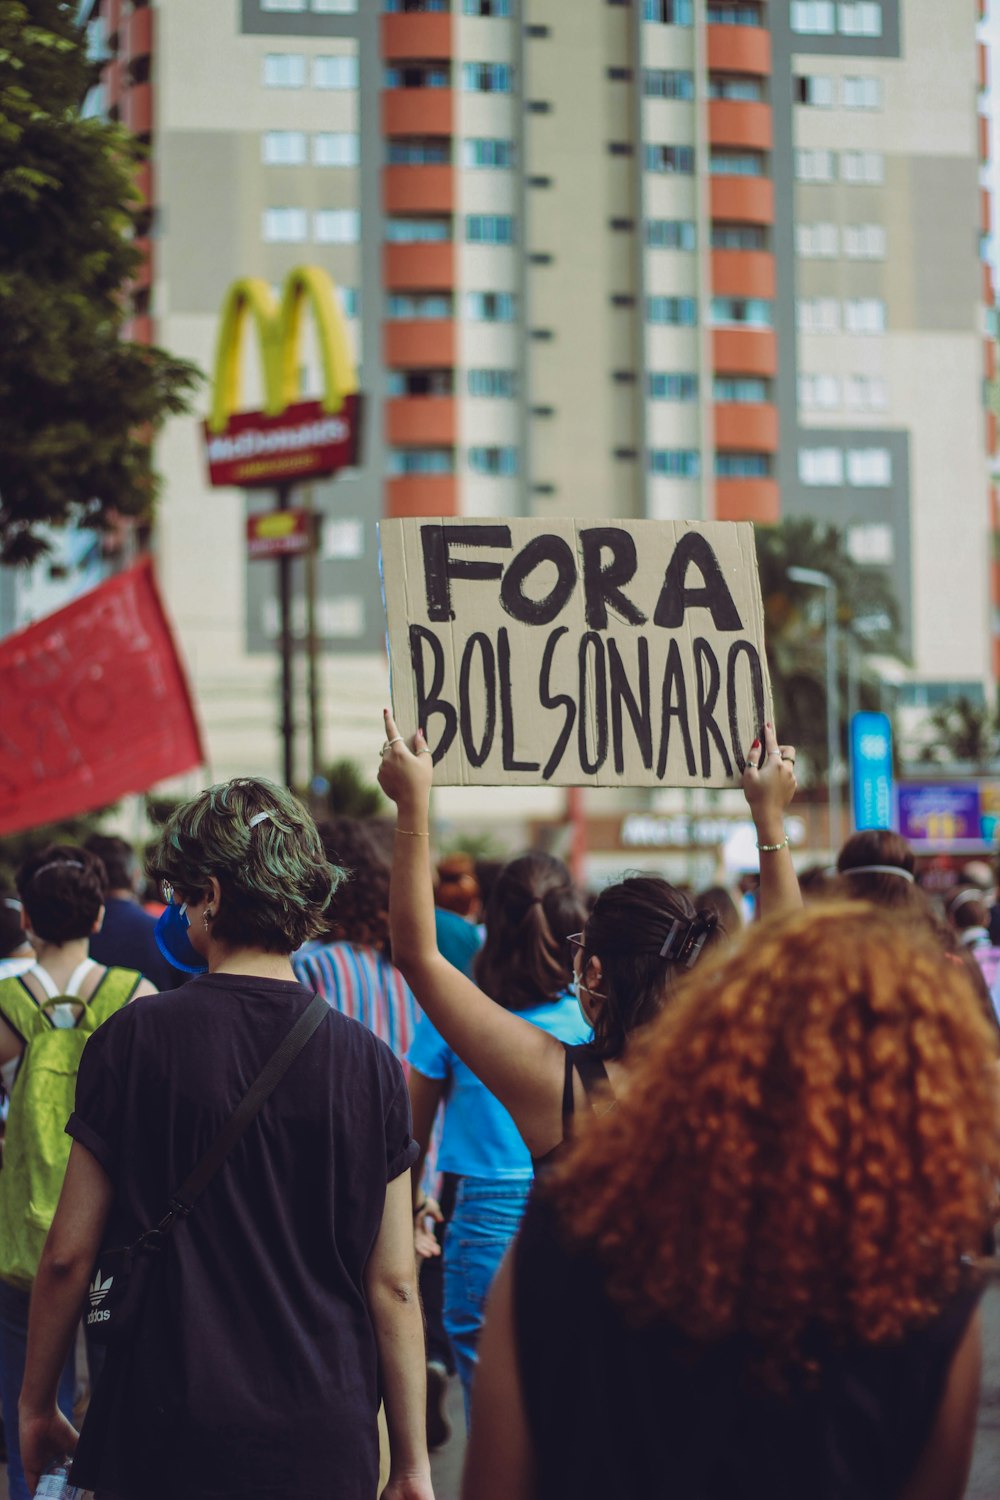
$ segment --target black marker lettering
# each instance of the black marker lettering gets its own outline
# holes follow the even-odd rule
[[[569,633],[568,627],[560,626],[550,633],[545,645],[539,679],[539,700],[545,709],[563,708],[565,713],[564,723],[542,774],[544,780],[549,780],[560,764],[571,735],[577,711],[573,698],[567,694],[551,694],[550,679],[553,655],[560,638]]]
[[[709,746],[709,735],[713,739],[722,758],[725,774],[732,777],[733,770],[723,737],[713,715],[720,688],[720,673],[718,661],[712,646],[703,638],[699,637],[694,640],[694,650],[697,680],[698,698],[697,702],[701,758],[701,774],[706,783],[711,777],[711,752]],[[706,666],[708,670],[707,683],[704,670]]]
[[[537,772],[541,768],[538,762],[518,761],[515,757],[514,743],[515,739],[513,719],[511,661],[509,637],[506,627],[500,627],[497,638],[501,720],[502,728],[502,763],[504,771]]]
[[[637,641],[639,687],[638,701],[630,683],[615,638],[608,637],[607,646],[610,675],[612,741],[615,770],[620,775],[624,773],[623,723],[622,706],[624,702],[635,734],[644,767],[648,770],[652,768],[652,730],[650,704],[649,645],[646,636],[638,636]]]
[[[667,566],[663,586],[654,616],[654,623],[661,628],[676,629],[683,625],[686,609],[705,608],[710,611],[715,628],[720,631],[740,631],[743,627],[737,609],[714,552],[703,535],[694,531],[683,534]],[[685,581],[691,564],[696,565],[702,575],[703,587],[688,588]]]
[[[444,728],[433,754],[433,763],[437,764],[447,752],[455,736],[457,725],[457,715],[453,705],[439,696],[444,680],[445,657],[443,647],[433,632],[418,624],[411,624],[409,628],[410,653],[415,680],[417,700],[417,724],[426,730],[429,719],[436,714],[444,718]],[[425,641],[430,647],[433,669],[431,684],[428,690],[426,684],[423,645]]]
[[[592,630],[605,630],[608,626],[608,606],[628,624],[643,625],[647,616],[620,590],[634,577],[637,567],[636,545],[631,533],[616,527],[597,527],[580,532],[582,552],[584,592],[587,625]],[[607,566],[602,565],[602,554],[606,550],[612,554]]]
[[[451,547],[489,547],[509,550],[512,545],[510,528],[506,526],[465,526],[445,524],[422,525],[420,531],[423,554],[425,589],[428,616],[431,621],[440,622],[456,619],[452,603],[450,580],[456,578],[479,580],[500,579],[503,570],[501,563],[463,558],[452,558]]]
[[[579,708],[578,731],[578,751],[581,768],[586,775],[592,775],[601,769],[607,757],[608,739],[607,673],[603,640],[595,632],[587,632],[581,637],[578,655],[579,680],[578,695]],[[594,749],[594,759],[590,758],[588,742],[588,708],[592,703],[594,712],[596,742]],[[587,656],[591,648],[594,656],[594,688],[588,692]]]
[[[661,715],[660,744],[656,772],[657,778],[662,781],[666,773],[672,719],[677,719],[683,738],[687,772],[690,777],[696,776],[696,761],[688,722],[687,691],[680,651],[677,639],[672,639],[669,645],[661,692]]]
[[[496,722],[496,666],[493,646],[488,636],[479,631],[470,636],[465,646],[461,662],[459,684],[459,708],[461,737],[466,756],[473,767],[481,767],[489,756],[494,739]],[[481,741],[477,748],[474,741],[471,722],[471,674],[473,654],[478,649],[480,656],[480,664],[485,700],[485,717]]]
[[[562,538],[553,534],[542,534],[530,540],[512,562],[503,578],[500,594],[501,607],[511,616],[523,624],[548,625],[555,619],[573,594],[578,579],[573,551]],[[552,562],[557,570],[557,577],[549,593],[539,601],[524,594],[524,585],[531,572],[543,562]]]
[[[757,650],[750,641],[743,639],[732,643],[729,652],[727,666],[727,698],[730,739],[737,768],[741,774],[746,765],[738,720],[736,689],[737,670],[740,656],[746,655],[754,706],[753,725],[758,726],[763,724],[765,715],[763,670]]]

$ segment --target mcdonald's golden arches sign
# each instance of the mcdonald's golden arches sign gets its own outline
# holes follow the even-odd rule
[[[230,287],[223,306],[215,359],[212,410],[204,426],[210,483],[214,486],[276,486],[329,474],[357,462],[360,427],[360,398],[344,320],[333,282],[321,267],[302,267],[288,273],[280,303],[266,282],[256,278],[241,278]],[[265,392],[264,411],[239,411],[244,332],[249,318],[254,322],[259,344]],[[323,393],[320,400],[297,401],[303,318],[307,303],[313,313],[323,375]]]

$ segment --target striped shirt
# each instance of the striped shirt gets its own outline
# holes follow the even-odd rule
[[[324,997],[333,1009],[360,1022],[389,1046],[398,1059],[404,1059],[421,1013],[412,992],[400,973],[389,960],[376,950],[341,941],[324,944],[314,942],[307,944],[292,957],[293,970],[300,982]]]

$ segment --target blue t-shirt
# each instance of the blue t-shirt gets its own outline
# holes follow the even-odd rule
[[[425,1015],[419,1022],[407,1057],[411,1067],[428,1078],[448,1083],[442,1140],[437,1165],[440,1170],[464,1176],[491,1179],[529,1179],[534,1175],[530,1155],[510,1114],[451,1048]],[[569,991],[557,1000],[517,1012],[525,1020],[569,1044],[586,1043],[592,1034],[573,995]]]

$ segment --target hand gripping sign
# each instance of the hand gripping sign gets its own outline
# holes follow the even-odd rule
[[[357,376],[343,317],[332,280],[321,267],[303,267],[288,273],[280,305],[266,281],[247,277],[232,284],[223,306],[216,351],[212,410],[204,428],[210,483],[214,486],[275,486],[328,474],[357,462],[360,416]],[[239,412],[243,339],[248,318],[253,320],[259,340],[265,397],[264,411]],[[320,401],[297,402],[303,318],[306,303],[312,308],[323,375],[324,394]]]
[[[770,689],[764,649],[763,615],[752,525],[740,523],[414,520],[382,522],[380,536],[395,718],[409,729],[423,727],[433,751],[437,781],[444,784],[507,784],[726,786],[744,769],[744,752],[770,716]]]

